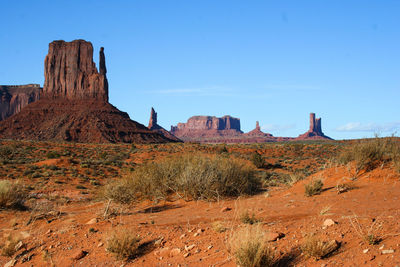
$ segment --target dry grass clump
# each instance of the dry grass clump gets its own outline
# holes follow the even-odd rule
[[[216,221],[212,223],[212,228],[215,232],[220,233],[225,232],[227,229],[221,221]]]
[[[109,200],[113,200],[115,202],[122,204],[128,204],[134,201],[135,199],[135,192],[130,180],[126,179],[121,179],[112,182],[106,185],[101,193],[103,194],[103,197]]]
[[[0,180],[0,208],[20,209],[24,207],[24,204],[28,197],[28,193],[22,185],[18,183],[11,183],[10,181],[4,180]]]
[[[311,257],[317,259],[321,259],[326,257],[334,251],[339,247],[339,245],[336,240],[328,241],[330,242],[324,241],[323,241],[317,237],[318,236],[312,234],[307,237],[305,242],[304,243],[301,247],[301,251],[303,252],[306,257]]]
[[[338,156],[338,162],[342,164],[347,164],[348,162],[355,161],[356,165],[357,172],[362,170],[369,171],[374,169],[379,166],[389,162],[394,162],[395,167],[399,166],[400,154],[400,143],[398,138],[392,137],[384,138],[380,138],[376,137],[376,138],[365,140],[360,141],[356,144],[352,145]]]
[[[323,183],[321,179],[316,179],[318,180],[314,180],[309,183],[304,185],[305,187],[305,194],[308,198],[309,197],[320,194],[322,192],[323,184]]]
[[[272,249],[268,246],[268,242],[266,241],[265,234],[260,226],[247,226],[242,228],[237,231],[233,232],[228,242],[228,248],[231,254],[233,254],[236,259],[237,264],[243,267],[256,267],[273,266],[275,262],[275,258]]]
[[[217,200],[221,197],[231,197],[255,193],[261,186],[259,179],[256,177],[254,168],[246,162],[242,160],[217,156],[193,155],[187,155],[183,156],[175,156],[168,158],[156,163],[147,163],[136,168],[130,180],[131,185],[139,197],[150,199],[164,199],[169,195],[174,193],[180,197],[188,199],[205,200]]]
[[[256,218],[254,213],[250,214],[248,210],[246,210],[240,214],[240,221],[245,224],[249,224],[252,225],[257,223],[261,221],[257,218]]]
[[[20,240],[21,240],[20,237],[10,234],[5,238],[5,239],[1,245],[0,244],[1,250],[1,255],[4,256],[11,257],[16,253],[19,248],[18,247]]]
[[[359,221],[356,215],[354,215],[354,220],[353,218],[349,218],[350,222],[352,226],[355,230],[358,236],[364,241],[370,245],[375,245],[379,244],[382,240],[382,237],[377,233],[379,227],[378,220],[374,219],[372,223],[367,227],[363,226]]]
[[[107,240],[107,251],[113,254],[119,260],[128,260],[136,257],[139,253],[139,247],[140,237],[133,232],[127,229],[117,229],[110,233],[109,234]]]

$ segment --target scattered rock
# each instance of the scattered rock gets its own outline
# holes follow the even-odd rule
[[[87,251],[81,250],[79,251],[78,252],[74,254],[72,258],[75,260],[79,260],[85,257],[88,253]]]
[[[221,210],[221,212],[226,212],[231,210],[231,208],[229,207],[223,207]]]
[[[98,219],[97,218],[93,218],[86,223],[88,225],[94,224],[98,222]]]
[[[190,254],[189,252],[187,254],[186,252],[183,256],[185,257],[183,258],[186,258],[191,255]]]
[[[323,226],[324,226],[328,227],[333,225],[337,223],[338,222],[333,221],[335,220],[330,219],[326,219],[323,224]]]
[[[160,238],[153,243],[158,246],[161,245],[164,239],[164,237],[162,237]]]
[[[97,247],[101,247],[105,244],[102,242],[101,242],[97,245]]]
[[[282,238],[286,235],[285,234],[280,232],[270,232],[266,234],[266,239],[268,242],[272,242]]]
[[[364,254],[368,253],[369,249],[367,248],[368,249],[364,249],[363,252]]]
[[[179,255],[181,252],[181,250],[179,248],[175,248],[170,251],[170,255],[171,257]]]
[[[382,250],[382,252],[380,253],[385,254],[390,254],[394,253],[394,250],[392,249],[388,249],[390,250]]]
[[[182,234],[180,237],[180,239],[184,239],[182,238],[186,237],[186,234]]]
[[[199,233],[196,232],[193,236],[195,237],[199,236]]]
[[[205,229],[198,229],[197,232],[199,234],[205,231],[203,230]]]
[[[13,259],[11,260],[4,265],[4,267],[11,267],[15,265],[17,261],[18,260]]]
[[[207,247],[207,250],[209,250],[213,248],[213,246],[211,245]]]
[[[23,246],[23,242],[21,241],[19,241],[15,246],[15,251],[17,251]]]
[[[186,244],[185,246],[185,250],[188,251],[192,250],[192,249],[197,245],[193,244],[188,246]]]

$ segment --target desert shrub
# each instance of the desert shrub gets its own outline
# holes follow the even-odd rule
[[[255,152],[252,157],[251,160],[254,165],[258,168],[263,168],[265,164],[265,160],[263,156],[257,152]]]
[[[305,195],[309,197],[320,194],[322,191],[323,184],[322,180],[318,179],[317,180],[313,180],[309,183],[304,185],[305,187]]]
[[[19,243],[21,239],[15,235],[9,234],[5,239],[0,246],[1,248],[1,255],[4,256],[11,257],[15,254],[18,249],[18,243]]]
[[[235,257],[237,264],[243,267],[256,267],[273,266],[274,262],[274,254],[272,250],[268,245],[268,243],[265,237],[265,234],[259,226],[247,226],[234,232],[229,239],[228,248],[231,254]]]
[[[25,189],[21,184],[17,183],[12,183],[9,181],[5,180],[1,180],[0,183],[0,208],[8,208],[19,209],[24,207],[24,204],[28,196],[28,195]]]
[[[385,163],[392,162],[397,166],[397,164],[400,158],[400,143],[397,139],[393,137],[387,138],[379,138],[375,137],[377,138],[367,140],[363,140],[357,143],[352,145],[340,153],[337,157],[337,161],[341,164],[346,164],[352,161],[355,161],[357,171],[363,170],[368,171],[372,170],[380,165]]]
[[[306,257],[311,257],[317,259],[321,259],[327,257],[339,247],[338,243],[334,240],[330,241],[331,242],[323,241],[318,237],[315,235],[309,235],[304,243],[301,247],[301,251],[303,252]]]
[[[259,222],[260,220],[257,218],[256,218],[254,213],[251,214],[247,211],[249,210],[246,210],[240,214],[240,221],[245,224],[249,224],[252,225]]]
[[[221,221],[216,221],[212,223],[212,228],[215,232],[220,233],[225,232],[227,229]]]
[[[129,179],[121,179],[112,182],[106,185],[102,193],[103,198],[114,201],[121,204],[128,204],[134,201],[135,199],[135,190],[134,186]]]
[[[57,152],[53,151],[51,151],[47,153],[46,156],[49,160],[50,159],[60,158],[61,155]]]
[[[156,163],[148,163],[136,168],[131,178],[135,191],[142,197],[151,199],[164,198],[170,194],[175,193],[182,197],[195,199],[216,200],[223,197],[239,196],[245,194],[254,194],[260,187],[259,179],[255,175],[255,170],[244,161],[236,159],[219,156],[215,156],[211,157],[202,155],[187,155],[185,156],[175,156]]]
[[[122,260],[126,260],[134,258],[139,254],[139,247],[140,237],[132,231],[125,229],[118,229],[108,234],[107,241],[107,250],[114,255],[117,259]]]

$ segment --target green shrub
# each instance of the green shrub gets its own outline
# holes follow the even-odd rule
[[[24,203],[27,199],[28,195],[24,187],[18,183],[12,183],[6,180],[1,180],[0,183],[0,208],[8,208],[19,209],[24,207]]]
[[[323,186],[323,182],[319,179],[315,180],[314,180],[307,184],[305,184],[305,195],[309,197],[320,194],[322,191]]]
[[[263,168],[265,164],[265,160],[263,156],[257,152],[255,152],[252,157],[252,160],[251,160],[254,165],[258,168]]]

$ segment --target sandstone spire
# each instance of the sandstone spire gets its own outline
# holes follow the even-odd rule
[[[329,137],[325,136],[323,132],[322,133],[321,118],[317,118],[315,117],[315,113],[310,113],[310,121],[309,130],[305,133],[296,138],[299,140],[310,139],[332,139]]]
[[[154,128],[157,124],[157,114],[152,106],[151,111],[150,118],[148,128],[150,129]]]

